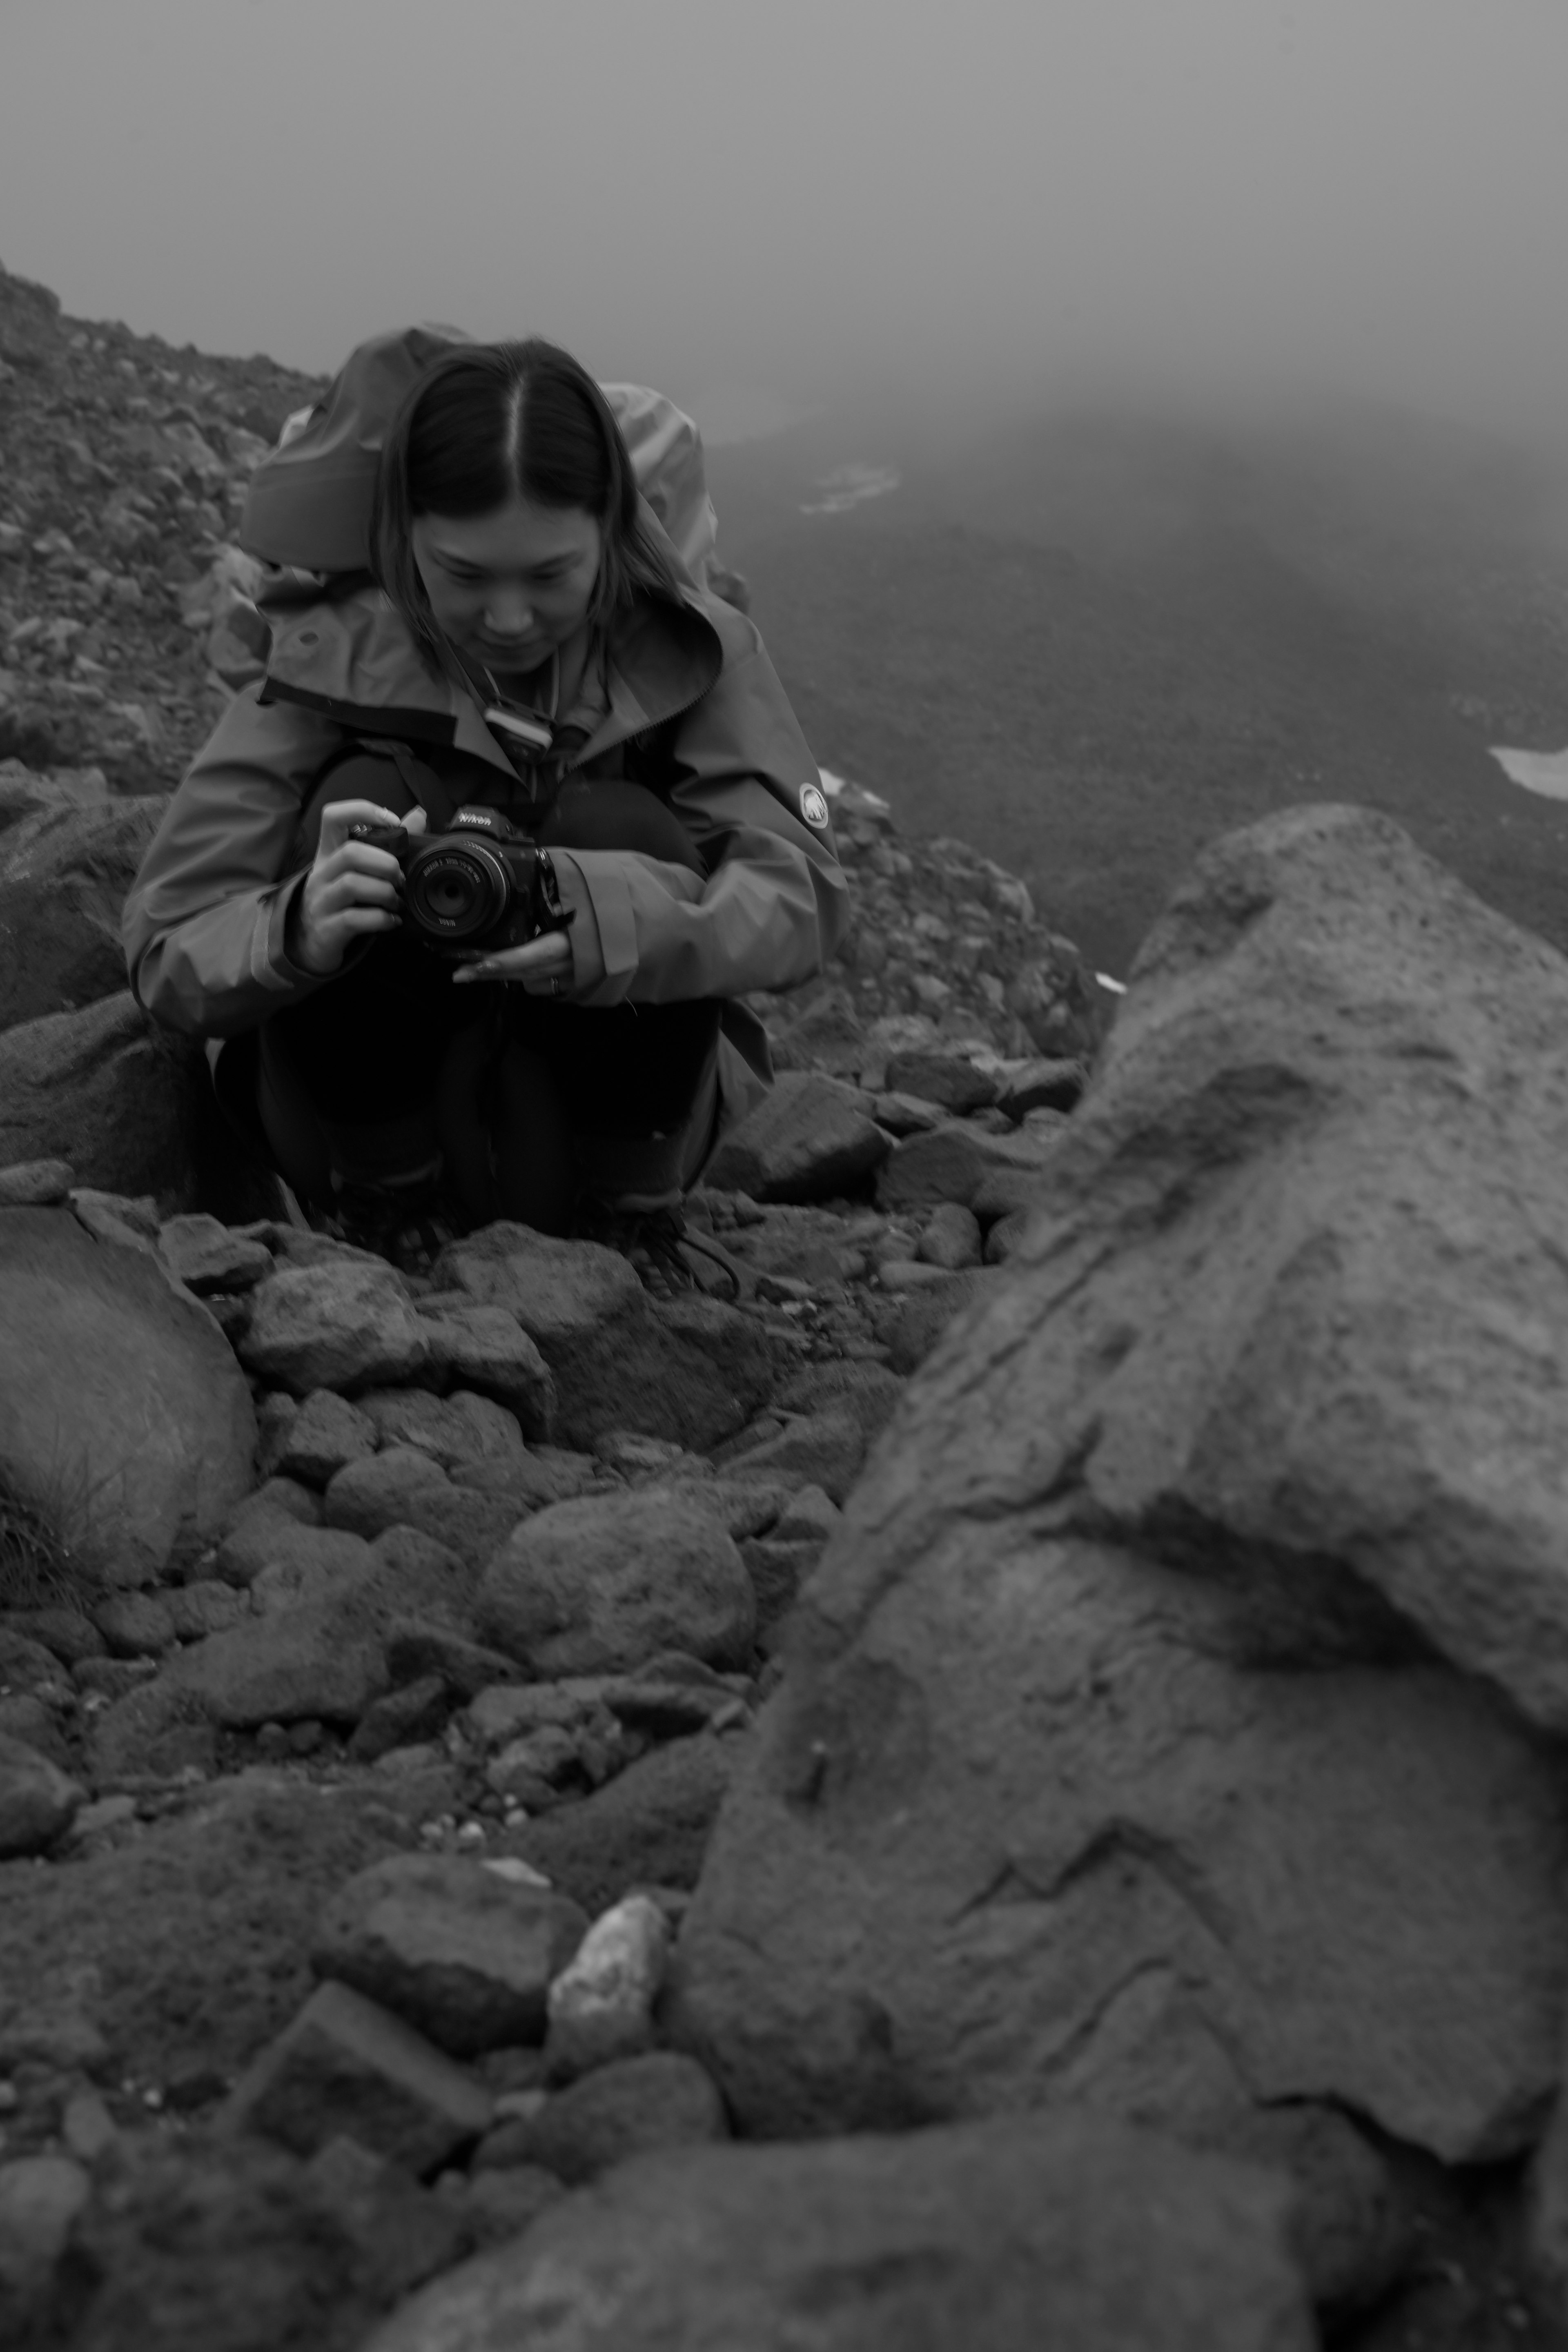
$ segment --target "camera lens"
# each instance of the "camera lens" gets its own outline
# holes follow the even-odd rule
[[[510,884],[502,860],[480,842],[453,844],[443,840],[416,853],[406,865],[405,885],[405,908],[412,925],[432,937],[449,941],[468,940],[490,930],[503,919],[510,899]]]

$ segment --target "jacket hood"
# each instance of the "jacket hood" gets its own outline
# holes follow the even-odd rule
[[[249,480],[238,537],[247,551],[268,563],[323,574],[363,572],[369,561],[369,528],[383,445],[392,421],[416,383],[438,360],[472,341],[456,328],[421,326],[382,334],[356,347],[321,400],[258,465]],[[701,583],[713,549],[716,523],[707,488],[701,440],[694,422],[662,395],[638,384],[607,383],[600,385],[626,447],[639,488],[691,577]]]

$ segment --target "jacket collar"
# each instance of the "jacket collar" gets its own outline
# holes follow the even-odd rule
[[[353,731],[458,747],[514,776],[511,764],[484,722],[479,704],[463,681],[428,670],[408,630],[383,592],[367,581],[302,605],[269,599],[275,635],[260,701],[298,703]],[[668,719],[701,698],[719,676],[722,661],[721,640],[696,592],[683,589],[678,601],[645,596],[612,620],[606,651],[610,706],[606,717],[571,763],[574,766]]]

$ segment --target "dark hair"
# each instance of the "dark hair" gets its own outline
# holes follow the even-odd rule
[[[414,560],[411,524],[424,513],[462,518],[489,513],[520,495],[543,506],[587,511],[603,534],[603,552],[590,612],[596,621],[646,592],[676,597],[679,587],[668,556],[643,522],[634,469],[614,415],[598,385],[571,355],[541,339],[458,349],[435,363],[407,395],[388,433],[381,457],[370,534],[373,573],[411,630],[427,660],[439,666],[442,642]]]

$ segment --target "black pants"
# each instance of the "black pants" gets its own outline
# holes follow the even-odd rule
[[[405,931],[383,935],[353,968],[263,1025],[257,1106],[278,1171],[307,1199],[331,1199],[336,1183],[390,1181],[441,1160],[457,1205],[471,1224],[506,1214],[555,1233],[566,1229],[579,1186],[648,1197],[678,1188],[681,1138],[710,1092],[721,1006],[713,1000],[590,1009],[498,984],[454,988],[451,961]],[[690,835],[657,796],[635,784],[574,782],[562,789],[538,836],[542,846],[631,849],[702,872]],[[370,756],[347,761],[333,773],[334,798],[384,798],[386,764]]]

